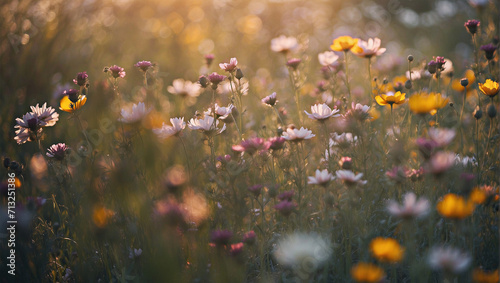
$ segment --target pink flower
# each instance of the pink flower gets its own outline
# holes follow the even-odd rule
[[[387,211],[394,216],[405,219],[420,218],[426,216],[430,211],[430,202],[425,198],[421,198],[417,201],[417,196],[413,192],[405,193],[403,205],[401,207],[395,200],[390,200],[387,205]]]
[[[287,200],[284,200],[282,201],[273,207],[283,215],[287,217],[290,215],[297,206],[296,204],[292,202]]]
[[[112,65],[108,70],[112,73],[110,74],[115,78],[124,78],[126,74],[126,73],[123,68],[116,65]]]
[[[267,140],[268,148],[274,150],[278,150],[282,149],[286,140],[285,138],[281,137],[272,137]]]
[[[253,138],[245,140],[244,140],[238,145],[233,145],[232,148],[233,151],[241,152],[245,152],[251,155],[258,151],[266,150],[270,147],[268,143],[266,143],[265,139],[256,137],[258,138]]]
[[[147,70],[153,66],[153,64],[149,61],[141,61],[137,62],[137,63],[133,65],[138,68],[144,72],[149,71]]]
[[[236,58],[231,58],[229,63],[220,63],[219,66],[221,69],[231,73],[232,72],[237,68],[237,66],[238,62]]]
[[[273,92],[272,94],[265,97],[261,100],[262,102],[263,103],[269,106],[273,106],[279,101],[277,101],[277,97],[276,92]]]
[[[67,147],[65,143],[60,143],[56,144],[53,144],[49,149],[48,147],[46,155],[51,158],[53,158],[59,161],[61,161],[65,159],[66,153],[69,149],[69,147]]]
[[[443,152],[441,151],[432,156],[430,160],[430,166],[429,171],[434,174],[436,175],[440,175],[447,171],[447,170],[455,164],[455,154],[452,152]]]

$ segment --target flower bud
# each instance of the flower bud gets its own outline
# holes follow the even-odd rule
[[[437,69],[437,62],[433,60],[431,60],[428,64],[428,69],[429,73],[433,74],[436,73]]]
[[[469,83],[468,79],[467,78],[463,78],[460,80],[460,84],[464,87],[466,87]]]
[[[491,103],[488,105],[487,112],[488,116],[491,118],[495,118],[497,114],[497,111],[495,106]]]
[[[412,62],[414,59],[413,55],[408,55],[407,60],[410,62]]]
[[[480,106],[476,106],[475,111],[474,109],[473,115],[476,120],[478,120],[482,118],[483,114],[482,110],[478,107]]]
[[[208,87],[209,83],[209,81],[207,77],[205,76],[200,76],[199,78],[199,82],[201,86],[201,87],[205,88]]]
[[[241,80],[244,76],[242,71],[239,67],[236,71],[235,77],[237,78],[235,79]]]
[[[405,88],[409,90],[412,88],[412,81],[411,80],[407,80],[405,83]]]

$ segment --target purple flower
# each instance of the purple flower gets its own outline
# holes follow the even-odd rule
[[[81,86],[85,86],[88,82],[88,76],[86,72],[80,72],[80,74],[79,72],[74,80],[73,78],[73,82],[78,85]]]
[[[70,101],[74,103],[77,103],[79,99],[79,91],[74,89],[68,89],[70,90],[66,90],[63,92],[63,96],[65,96],[67,95]]]
[[[289,190],[291,191],[286,191],[282,193],[279,196],[278,194],[278,199],[282,201],[285,200],[291,201],[294,195],[295,194],[293,190]]]
[[[437,69],[437,65],[438,65],[436,61],[432,60],[428,63],[428,69],[429,73],[433,74],[436,73]]]
[[[268,144],[268,148],[274,150],[278,150],[282,149],[286,140],[285,138],[281,137],[271,137],[273,138],[269,138],[266,143]]]
[[[248,188],[249,191],[257,198],[260,194],[263,187],[263,185],[257,184],[259,185],[254,185]]]
[[[265,141],[263,138],[260,138],[256,137],[258,138],[253,138],[245,140],[244,140],[238,145],[233,145],[232,148],[233,151],[241,152],[245,152],[251,155],[258,151],[266,150],[270,147],[269,146]]]
[[[476,20],[468,20],[464,25],[469,33],[473,35],[476,33],[477,33],[477,29],[479,25],[480,27],[480,21]]]
[[[492,60],[494,56],[495,51],[497,50],[497,46],[491,43],[490,44],[484,45],[479,48],[485,52],[485,56],[487,59],[488,60]]]
[[[231,231],[227,230],[216,230],[211,233],[211,235],[210,242],[214,244],[219,247],[225,246],[229,244],[230,239],[232,238],[233,234]]]
[[[256,239],[256,233],[252,230],[243,235],[243,242],[246,244],[251,245],[255,243]]]
[[[215,89],[217,88],[218,84],[225,80],[227,77],[223,75],[218,74],[215,72],[214,72],[208,76],[208,80],[212,83],[212,88]]]
[[[114,78],[124,78],[126,74],[124,70],[125,69],[116,65],[114,65],[110,67],[109,70]]]
[[[425,159],[429,159],[431,156],[434,150],[438,145],[435,141],[429,139],[423,138],[419,138],[416,140],[416,144],[419,150],[422,154]]]
[[[53,144],[49,149],[48,147],[46,155],[51,158],[53,158],[56,160],[61,161],[65,159],[66,153],[69,149],[70,148],[66,146],[65,143],[60,143],[56,144]]]
[[[212,63],[215,57],[213,54],[207,54],[203,57],[205,58],[206,65],[209,67]]]
[[[140,69],[144,72],[148,71],[149,68],[151,68],[153,64],[149,61],[141,61],[137,62],[134,66]]]
[[[273,207],[283,215],[287,217],[290,215],[297,206],[296,204],[292,202],[287,200],[284,200]]]
[[[272,94],[265,97],[261,100],[262,102],[263,103],[271,107],[275,105],[277,101],[277,97],[276,92],[273,92]]]
[[[295,58],[291,58],[293,59],[288,60],[286,64],[286,65],[294,70],[296,70],[300,64],[301,63],[301,59]]]

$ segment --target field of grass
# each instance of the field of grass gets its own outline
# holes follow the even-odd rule
[[[3,163],[0,179],[0,282],[440,282],[499,282],[500,247],[499,198],[500,175],[499,70],[498,57],[500,18],[498,1],[476,0],[411,1],[407,0],[303,1],[281,0],[231,1],[93,0],[8,0],[0,3],[0,151]]]

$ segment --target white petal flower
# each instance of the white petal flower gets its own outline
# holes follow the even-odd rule
[[[318,168],[315,172],[315,176],[309,176],[308,179],[308,184],[314,184],[323,186],[327,184],[332,180],[334,179],[333,175],[329,173],[327,169],[325,169],[321,171]]]
[[[186,81],[182,79],[176,79],[172,82],[172,86],[168,86],[167,89],[171,94],[178,95],[184,97],[197,97],[200,95],[201,91],[201,87],[198,83],[194,83],[190,81]]]
[[[330,139],[329,143],[330,147],[336,146],[341,147],[348,147],[348,146],[357,144],[358,138],[357,136],[353,136],[353,134],[351,133],[344,133],[340,134],[334,133],[332,135],[332,139]]]
[[[458,249],[451,247],[435,247],[429,252],[428,261],[431,268],[435,270],[441,270],[458,274],[464,271],[468,268],[472,261],[471,257],[466,253]]]
[[[207,134],[212,134],[215,130],[217,134],[222,133],[226,128],[225,123],[221,129],[218,129],[217,127],[219,123],[219,119],[218,121],[217,118],[214,124],[214,119],[212,116],[206,115],[201,119],[196,119],[192,118],[188,123],[188,127],[193,130],[199,130],[206,133]]]
[[[237,66],[238,62],[236,58],[231,58],[229,63],[220,63],[219,66],[222,70],[224,70],[228,72],[231,72],[235,70]]]
[[[279,52],[286,53],[286,52],[295,50],[299,47],[297,39],[294,37],[287,37],[283,35],[282,35],[277,38],[272,39],[271,42],[271,50],[275,52]]]
[[[46,126],[47,123],[40,119],[39,119],[37,114],[32,112],[28,112],[21,118],[16,118],[16,125],[13,127],[17,129],[15,133],[16,135],[14,139],[16,140],[18,144],[22,144],[28,141],[34,141],[38,135],[42,132],[42,127]]]
[[[438,147],[442,147],[446,146],[451,143],[451,142],[454,138],[456,134],[455,130],[451,129],[439,128],[430,128],[428,132],[430,139],[436,143]]]
[[[153,132],[160,138],[164,139],[174,135],[178,134],[185,128],[186,124],[183,117],[181,118],[171,118],[170,121],[172,125],[172,126],[167,125],[164,123],[162,124],[162,128],[157,129],[153,129]]]
[[[311,113],[306,112],[308,111],[304,111],[308,116],[309,118],[317,120],[323,120],[328,118],[332,116],[334,117],[338,117],[341,115],[337,114],[340,111],[337,109],[332,109],[324,103],[322,104],[318,104],[311,106]]]
[[[299,131],[295,128],[288,128],[286,132],[284,132],[282,137],[289,141],[300,141],[306,139],[310,139],[315,136],[312,132],[306,128],[301,127]]]
[[[123,117],[119,118],[120,123],[121,122],[128,123],[133,123],[141,121],[151,110],[152,109],[146,109],[145,105],[142,101],[140,103],[132,105],[132,109],[122,109],[121,112],[121,116]]]
[[[323,266],[328,261],[331,256],[333,251],[330,242],[326,239],[314,233],[304,234],[306,233],[296,233],[289,235],[279,241],[273,254],[279,263],[287,267],[292,268],[297,272],[304,273],[302,272],[312,273]]]
[[[413,218],[420,218],[426,216],[430,211],[430,202],[425,198],[421,198],[417,200],[417,196],[413,192],[405,193],[403,205],[401,207],[395,200],[390,200],[387,205],[387,209],[391,215],[398,217],[406,219]]]
[[[358,48],[354,47],[353,51],[357,56],[369,58],[373,56],[379,56],[383,54],[386,50],[386,48],[380,48],[381,42],[382,41],[378,38],[371,38],[367,41],[359,40],[357,44]]]
[[[352,171],[348,170],[337,170],[336,173],[337,179],[344,182],[347,185],[354,185],[358,184],[363,185],[367,183],[367,181],[365,180],[361,180],[363,173],[355,174]]]
[[[32,110],[31,114],[35,115],[39,118],[38,119],[44,122],[45,122],[44,128],[45,127],[54,126],[59,119],[59,115],[54,108],[50,107],[47,107],[47,103],[44,103],[42,107],[39,107],[39,105],[34,106],[30,106],[31,110]]]
[[[339,65],[338,58],[340,57],[337,55],[332,51],[325,51],[327,52],[319,53],[318,56],[319,63],[323,66],[332,66],[334,67]]]

